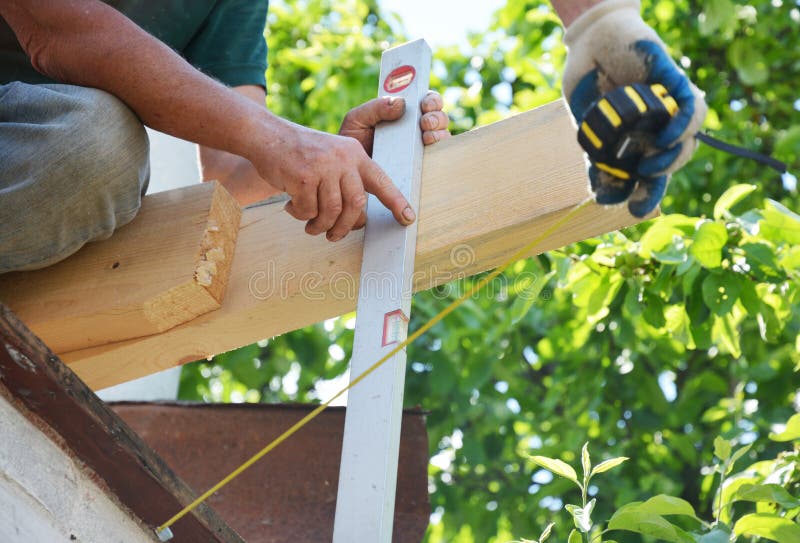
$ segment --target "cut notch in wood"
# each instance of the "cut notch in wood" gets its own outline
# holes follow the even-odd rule
[[[65,352],[163,332],[220,307],[226,289],[241,218],[241,211],[237,203],[220,184],[213,182],[144,197],[138,216],[129,224],[122,227],[107,241],[89,244],[71,257],[46,269],[28,272],[11,273],[0,276],[0,298],[39,336],[56,352]]]

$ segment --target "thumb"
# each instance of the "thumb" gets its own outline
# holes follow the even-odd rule
[[[399,118],[403,115],[405,108],[405,103],[402,98],[394,97],[381,97],[369,101],[350,110],[343,120],[340,132],[341,133],[351,130],[356,130],[373,129],[380,121],[391,121]]]

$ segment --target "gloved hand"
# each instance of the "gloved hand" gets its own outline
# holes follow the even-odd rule
[[[702,92],[694,86],[666,52],[666,47],[654,30],[640,18],[640,2],[636,0],[605,0],[582,14],[567,28],[564,40],[569,49],[563,82],[564,95],[576,121],[580,125],[588,108],[604,94],[618,87],[634,83],[663,84],[681,108],[665,128],[655,138],[654,147],[646,152],[638,167],[637,177],[624,180],[600,170],[594,165],[589,166],[589,179],[598,204],[615,204],[628,200],[629,211],[635,216],[641,217],[651,212],[663,198],[670,174],[687,162],[696,148],[695,134],[701,126],[707,111]]]

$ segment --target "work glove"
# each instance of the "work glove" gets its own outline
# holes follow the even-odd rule
[[[564,40],[568,50],[563,82],[565,99],[579,127],[588,108],[604,94],[618,87],[635,83],[662,84],[675,99],[680,110],[654,139],[652,147],[646,150],[635,174],[628,179],[623,179],[590,164],[588,170],[591,188],[598,203],[609,205],[627,201],[630,212],[637,217],[643,217],[655,209],[663,197],[670,175],[688,161],[696,147],[695,135],[702,124],[707,111],[702,92],[693,85],[668,54],[664,44],[654,30],[640,18],[640,2],[636,0],[605,0],[582,14],[567,28]]]

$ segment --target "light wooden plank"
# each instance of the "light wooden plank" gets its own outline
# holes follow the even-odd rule
[[[556,102],[444,141],[426,149],[423,165],[423,182],[415,272],[415,290],[421,290],[495,267],[589,195],[582,154],[575,140],[575,130],[562,103]],[[304,234],[303,224],[282,212],[282,203],[245,209],[228,289],[222,308],[160,334],[62,354],[62,358],[93,388],[102,388],[212,355],[352,311],[356,303],[363,234],[356,232],[336,244]],[[606,208],[592,204],[532,252],[539,253],[639,222],[622,206]]]
[[[120,229],[107,241],[89,244],[70,258],[43,270],[0,275],[0,298],[40,337],[56,352],[64,352],[159,333],[220,307],[233,257],[241,211],[235,200],[216,182],[145,196],[141,210],[133,221]]]

